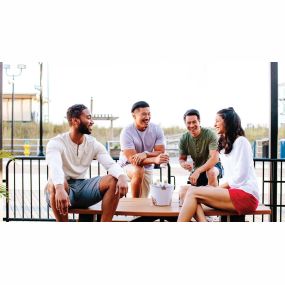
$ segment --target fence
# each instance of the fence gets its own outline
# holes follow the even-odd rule
[[[261,186],[261,203],[271,207],[272,212],[271,219],[274,222],[279,221],[281,222],[285,220],[285,198],[283,194],[283,186],[285,182],[284,177],[283,179],[285,168],[285,159],[259,159],[255,158],[254,161],[257,177]]]
[[[44,189],[47,182],[49,171],[45,158],[40,156],[18,156],[13,160],[9,160],[6,165],[6,177],[5,181],[9,195],[9,199],[6,200],[6,211],[4,220],[9,221],[53,221],[55,220],[52,212],[46,203]],[[175,177],[171,176],[171,169],[169,163],[168,166],[165,170],[159,167],[155,168],[154,173],[155,177],[161,181],[163,180],[163,177],[167,177],[168,183],[175,183]],[[94,160],[89,169],[89,176],[106,175],[107,172],[98,162]],[[74,221],[76,217],[74,215],[70,215],[69,219]]]
[[[6,203],[6,215],[4,220],[9,221],[50,221],[54,220],[53,214],[47,206],[44,193],[44,189],[48,176],[48,167],[44,157],[34,156],[18,156],[13,160],[9,160],[6,165],[6,184],[9,191],[9,198]],[[260,202],[270,207],[272,211],[271,221],[285,221],[285,199],[283,193],[283,186],[285,182],[283,178],[284,174],[285,159],[254,159],[255,168],[261,192],[261,197]],[[163,180],[163,177],[167,177],[169,183],[176,184],[175,176],[171,175],[172,171],[170,165],[165,170],[158,167],[155,171],[155,179]],[[106,175],[107,173],[103,167],[96,161],[93,162],[89,170],[89,176],[100,175]],[[247,216],[247,220],[254,221],[264,221],[268,220],[268,216],[261,217]],[[70,220],[74,220],[76,217],[70,215]]]
[[[39,153],[40,139],[14,139],[14,147],[13,151],[14,155],[23,155],[24,153],[24,151],[25,145],[29,145],[30,155],[35,156]],[[3,150],[4,150],[11,153],[11,140],[5,139],[3,139]],[[49,140],[47,139],[43,139],[43,143],[44,153],[45,151],[46,145]]]

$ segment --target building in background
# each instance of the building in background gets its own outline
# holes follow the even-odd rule
[[[39,97],[37,93],[15,93],[14,110],[14,122],[39,122]],[[7,93],[3,95],[3,121],[11,122],[11,115],[12,95]],[[48,122],[48,116],[47,114],[43,116],[43,122]],[[48,100],[44,100],[43,104],[46,105],[48,104]]]
[[[19,122],[31,122],[33,121],[39,123],[40,109],[40,95],[42,91],[43,105],[43,122],[49,122],[49,71],[47,62],[43,64],[40,62],[24,62],[26,67],[24,72],[18,77],[14,81],[14,121]],[[4,71],[3,76],[3,120],[11,122],[12,102],[12,95],[13,89],[11,85],[13,81]],[[11,69],[10,74],[15,68],[16,64],[10,64],[10,61],[7,65],[11,65]]]

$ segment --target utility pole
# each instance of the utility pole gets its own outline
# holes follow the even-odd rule
[[[10,70],[10,66],[9,64],[5,64],[4,67],[6,74],[7,77],[12,77],[12,100],[11,121],[11,152],[13,155],[14,149],[14,106],[15,96],[14,89],[15,81],[15,77],[19,76],[22,74],[22,70],[26,68],[26,65],[22,64],[18,64],[16,69],[20,70],[16,73],[14,71],[11,73],[8,72],[9,68]]]
[[[42,75],[43,63],[41,62],[39,63],[40,67],[40,100],[40,138],[39,151],[38,156],[44,156],[43,147],[43,105],[42,84]]]

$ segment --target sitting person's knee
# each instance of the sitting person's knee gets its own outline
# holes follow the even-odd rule
[[[192,196],[190,197],[196,196],[197,192],[199,192],[199,187],[191,186],[189,186],[187,190],[188,190],[185,194],[187,197],[190,196],[188,197]]]
[[[217,170],[216,172],[215,168],[211,168],[211,169],[207,171],[207,175],[208,179],[217,179],[217,174],[218,176]]]
[[[110,175],[107,175],[106,177],[108,185],[110,186],[108,187],[115,187],[117,183],[117,179],[114,177]]]
[[[144,177],[145,171],[143,167],[136,166],[134,169],[133,175],[137,177],[142,178]]]

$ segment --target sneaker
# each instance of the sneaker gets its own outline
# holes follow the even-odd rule
[[[215,216],[206,216],[207,223],[208,222],[219,222],[219,217]]]
[[[214,222],[214,218],[210,216],[206,216],[207,223],[208,222]]]

